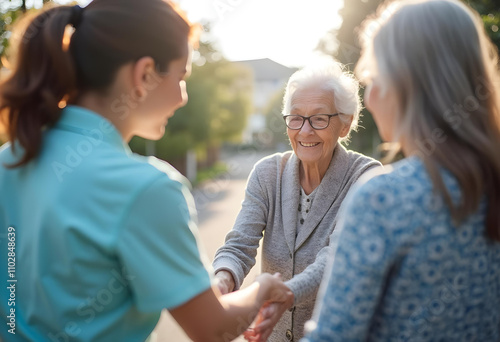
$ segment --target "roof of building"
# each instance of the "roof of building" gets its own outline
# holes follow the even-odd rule
[[[248,66],[253,70],[255,79],[256,82],[260,81],[279,80],[287,80],[298,68],[291,68],[287,67],[268,58],[263,59],[245,60],[239,61],[235,61],[235,63],[242,63]]]

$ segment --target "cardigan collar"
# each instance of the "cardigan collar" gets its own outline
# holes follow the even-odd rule
[[[312,207],[305,222],[300,227],[296,235],[297,223],[297,212],[300,199],[299,194],[301,188],[300,184],[299,171],[300,161],[294,152],[283,170],[281,189],[282,189],[281,199],[283,222],[286,242],[292,254],[302,246],[302,245],[312,233],[332,206],[341,191],[343,187],[345,178],[349,170],[349,157],[347,151],[341,144],[337,143],[331,162],[320,184],[317,189]]]

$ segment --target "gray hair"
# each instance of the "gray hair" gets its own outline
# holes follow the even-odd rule
[[[363,41],[362,55],[356,69],[357,74],[363,78],[375,77],[386,92],[390,91],[399,101],[393,135],[394,140],[414,149],[424,162],[435,187],[443,197],[450,208],[455,222],[460,222],[468,215],[475,212],[484,194],[488,200],[488,223],[489,235],[500,242],[500,216],[496,211],[500,204],[498,192],[500,181],[500,97],[497,50],[487,36],[480,16],[467,5],[457,0],[409,0],[393,2],[379,9],[376,16],[364,22],[360,37]],[[460,203],[454,205],[439,172],[441,166],[449,170],[457,179],[462,191]]]
[[[346,142],[349,140],[351,131],[357,131],[359,115],[362,108],[359,93],[359,83],[351,73],[345,70],[345,67],[341,63],[331,60],[308,66],[292,74],[287,84],[283,100],[283,115],[289,114],[294,93],[299,90],[314,88],[324,91],[331,96],[336,110],[340,113],[339,118],[346,124],[351,126],[349,132],[345,137],[338,139],[342,142]]]

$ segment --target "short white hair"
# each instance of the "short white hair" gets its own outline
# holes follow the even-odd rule
[[[292,100],[294,95],[297,90],[310,89],[318,89],[330,95],[341,120],[346,124],[350,125],[349,133],[344,137],[339,139],[341,142],[349,140],[351,131],[356,131],[358,126],[358,121],[362,107],[359,92],[359,83],[352,73],[348,72],[342,64],[333,60],[328,60],[305,67],[294,73],[290,78],[287,84],[283,100],[283,115],[290,114]]]

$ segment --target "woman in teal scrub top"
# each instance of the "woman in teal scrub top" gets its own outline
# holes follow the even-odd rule
[[[134,155],[126,144],[134,135],[149,139],[161,139],[168,120],[187,100],[184,80],[190,72],[191,49],[195,29],[172,4],[159,0],[94,0],[86,8],[63,6],[48,9],[33,19],[20,40],[15,69],[0,87],[0,111],[6,124],[9,142],[0,149],[0,251],[1,257],[0,316],[4,322],[0,328],[0,340],[16,341],[144,341],[156,325],[162,309],[167,308],[191,339],[198,341],[228,341],[244,331],[252,321],[258,310],[266,301],[291,301],[291,294],[276,275],[263,274],[254,284],[239,292],[223,296],[211,284],[212,275],[204,266],[203,256],[198,247],[194,204],[185,179],[166,162]],[[73,33],[66,29],[69,24],[74,27]]]

